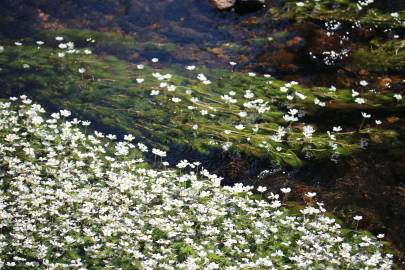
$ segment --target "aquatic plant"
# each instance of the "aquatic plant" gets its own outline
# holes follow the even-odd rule
[[[292,20],[297,22],[314,23],[324,28],[322,39],[321,49],[315,47],[308,50],[308,54],[313,58],[329,66],[333,66],[343,60],[349,59],[343,64],[349,70],[381,73],[386,72],[404,72],[404,43],[402,35],[405,25],[405,14],[404,10],[394,11],[396,6],[401,10],[399,2],[389,5],[370,0],[354,0],[332,1],[328,0],[312,1],[285,1],[281,6],[271,6],[269,12],[271,20]],[[312,50],[317,50],[315,54]]]
[[[342,1],[324,0],[315,1],[309,0],[304,1],[298,0],[287,0],[282,7],[272,7],[269,11],[274,18],[296,19],[300,20],[309,19],[324,21],[336,20],[349,23],[385,27],[400,28],[405,26],[405,15],[404,11],[396,12],[389,12],[378,7],[373,0],[340,0]]]
[[[220,187],[221,178],[211,174],[196,163],[184,161],[178,166],[185,172],[144,168],[141,152],[149,151],[145,146],[133,143],[133,136],[128,134],[124,141],[116,140],[116,136],[99,132],[83,133],[89,123],[72,117],[69,110],[61,110],[47,116],[43,108],[25,96],[0,103],[0,247],[0,267],[8,269],[226,269],[264,269],[297,268],[326,269],[393,269],[392,256],[385,253],[382,242],[367,233],[342,229],[335,219],[325,214],[323,204],[316,201],[316,193],[308,191],[309,204],[297,214],[290,213],[282,204],[277,194],[269,193],[261,186],[257,190],[261,195],[254,195],[251,187],[238,184],[232,187]],[[162,150],[151,150],[163,157]],[[284,187],[281,192],[287,193],[292,190]]]
[[[122,133],[130,133],[148,143],[162,147],[174,146],[191,147],[193,151],[208,154],[213,149],[220,149],[233,155],[243,153],[260,158],[268,157],[283,164],[298,166],[307,158],[331,158],[352,153],[365,147],[365,141],[377,137],[386,147],[393,143],[398,135],[394,128],[389,130],[389,124],[372,124],[371,120],[365,125],[359,123],[364,120],[360,113],[399,111],[404,107],[404,103],[396,99],[394,95],[368,91],[367,85],[360,85],[358,91],[331,87],[304,88],[294,81],[288,82],[280,81],[267,74],[263,75],[197,67],[163,66],[155,59],[149,63],[135,65],[110,56],[98,56],[91,53],[92,38],[87,39],[88,46],[75,47],[75,43],[62,36],[56,48],[43,46],[10,45],[0,54],[1,78],[5,85],[4,91],[10,95],[18,88],[23,88],[42,103],[58,107],[66,107],[78,114],[104,127],[117,130]],[[330,126],[317,122],[317,117],[331,110],[348,115],[358,115],[358,125],[346,127],[341,123],[345,130],[333,130],[334,125]]]

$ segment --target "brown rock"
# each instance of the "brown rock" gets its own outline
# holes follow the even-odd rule
[[[358,73],[359,75],[364,76],[368,76],[369,75],[369,71],[366,69],[361,69]]]
[[[387,117],[386,119],[389,124],[393,124],[399,121],[400,119],[399,117],[395,116],[389,116],[391,117]]]
[[[256,16],[253,16],[249,17],[242,22],[245,25],[255,25],[259,23],[259,18]]]
[[[379,78],[378,83],[378,85],[379,87],[384,89],[385,88],[389,88],[392,82],[392,79],[388,77],[382,77],[384,78]]]
[[[236,0],[210,0],[210,1],[214,6],[216,9],[221,10],[227,9],[232,7],[236,4]]]
[[[287,46],[290,47],[297,47],[303,44],[304,43],[304,39],[303,38],[299,36],[296,36],[291,39],[287,41]]]
[[[211,48],[207,50],[211,52],[214,54],[219,57],[224,57],[225,55],[225,53],[223,49],[221,48]]]

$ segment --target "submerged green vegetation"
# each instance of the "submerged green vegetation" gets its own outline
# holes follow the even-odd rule
[[[254,73],[233,72],[232,68],[225,70],[191,66],[184,67],[177,65],[165,66],[160,64],[157,59],[145,64],[133,64],[105,54],[96,55],[91,52],[94,43],[103,42],[105,36],[111,42],[119,42],[124,48],[126,43],[119,40],[128,40],[128,46],[135,46],[136,42],[128,38],[114,39],[107,33],[98,35],[99,42],[93,32],[73,30],[65,36],[63,41],[45,39],[44,44],[28,41],[24,44],[9,44],[0,55],[1,79],[3,86],[3,91],[10,95],[21,89],[40,102],[55,107],[64,107],[73,111],[82,118],[88,119],[104,127],[124,133],[130,133],[152,145],[163,147],[183,147],[202,154],[209,154],[212,149],[219,149],[232,155],[244,154],[277,161],[284,165],[299,166],[308,158],[334,158],[361,150],[370,142],[390,147],[398,143],[396,139],[399,135],[395,126],[373,116],[405,111],[401,94],[381,93],[368,89],[367,82],[361,82],[358,90],[317,87],[306,88],[293,81],[287,82],[278,80],[269,75],[258,75]],[[329,126],[324,119],[331,111],[357,119],[349,127],[337,122]]]
[[[328,0],[310,1],[302,1],[295,0],[291,1],[285,1],[282,5],[269,8],[269,18],[272,20],[291,20],[297,22],[312,22],[321,26],[327,31],[326,35],[328,36],[331,48],[329,51],[324,50],[323,60],[327,65],[334,64],[336,59],[348,58],[344,65],[350,70],[356,72],[365,71],[379,74],[394,73],[402,74],[405,70],[405,42],[401,34],[405,29],[405,11],[401,10],[393,12],[393,7],[400,5],[400,1],[393,1],[389,3],[391,1],[355,0],[348,0],[332,1]],[[338,45],[334,44],[333,37],[337,37],[339,41]]]
[[[365,69],[376,72],[380,73],[389,72],[396,72],[400,73],[405,71],[405,40],[397,41],[391,41],[383,42],[376,40],[372,40],[370,43],[370,49],[361,48],[353,53],[352,58],[352,65],[354,70],[358,70]]]
[[[376,2],[374,5],[374,1],[366,0],[340,0],[336,1],[332,0],[320,0],[316,1],[308,0],[304,1],[296,0],[287,0],[282,7],[272,7],[269,11],[273,18],[278,19],[290,19],[307,20],[309,19],[323,21],[335,20],[336,21],[385,27],[405,27],[405,11],[395,12],[389,12],[380,8]]]

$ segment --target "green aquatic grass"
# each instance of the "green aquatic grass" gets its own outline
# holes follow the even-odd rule
[[[269,11],[273,19],[288,19],[307,20],[309,19],[322,21],[335,20],[351,23],[358,23],[368,25],[385,27],[400,28],[405,27],[405,11],[400,11],[397,18],[392,15],[377,8],[372,5],[369,7],[365,6],[360,10],[358,7],[358,1],[354,0],[341,0],[335,1],[331,0],[309,1],[289,0],[284,3],[282,7],[272,7]],[[304,3],[304,6],[297,5],[297,3]]]
[[[325,129],[332,130],[332,126],[328,126],[315,120],[319,114],[329,110],[344,114],[357,115],[360,124],[362,111],[392,111],[403,110],[404,104],[395,100],[392,95],[372,93],[365,90],[359,95],[367,100],[366,104],[356,104],[350,89],[341,89],[334,91],[323,87],[307,88],[297,85],[292,85],[285,91],[280,90],[288,83],[270,77],[254,76],[239,72],[201,67],[193,71],[186,70],[181,66],[172,65],[166,67],[152,63],[139,70],[135,65],[112,56],[87,55],[82,52],[67,54],[63,59],[57,56],[61,50],[49,47],[25,46],[6,46],[4,52],[0,54],[1,79],[4,92],[11,96],[17,90],[22,89],[37,101],[58,108],[62,107],[72,110],[82,118],[86,118],[102,126],[124,133],[129,133],[149,143],[166,149],[184,147],[207,156],[213,149],[221,149],[235,155],[242,153],[260,158],[267,158],[293,166],[301,166],[306,158],[329,158],[335,155],[347,155],[360,150],[359,140],[378,137],[387,146],[396,141],[397,133],[393,130],[371,126],[360,129],[346,126],[344,132],[335,132],[335,142],[326,134]],[[244,108],[246,90],[251,90],[254,94],[253,100],[261,99],[268,109],[265,113],[258,113],[256,109]],[[282,118],[290,109],[297,109],[306,116],[298,123],[288,123]],[[280,127],[285,127],[288,132],[279,142],[272,140],[271,136],[275,135]],[[316,131],[310,139],[303,136],[304,125],[312,125]],[[236,102],[231,104],[226,103],[221,97],[234,90]],[[170,79],[159,81],[151,75],[155,72],[172,75]],[[195,78],[201,72],[213,82],[207,85]],[[162,81],[177,87],[173,92],[158,86]],[[314,103],[315,98],[325,103],[327,107],[320,107]],[[160,95],[151,96],[151,90],[160,90]],[[245,129],[239,130],[234,127],[239,124],[245,125]],[[247,116],[242,118],[237,114],[246,110]],[[78,68],[85,68],[86,72],[82,74],[78,73]],[[181,99],[179,103],[172,102],[173,97]],[[287,95],[295,95],[294,100],[288,100]],[[305,99],[298,98],[297,93],[304,95]],[[196,97],[200,100],[194,103],[191,97]],[[138,78],[143,78],[145,82],[137,83]],[[86,37],[90,33],[84,32],[80,37]],[[207,111],[207,115],[202,115],[202,111]]]
[[[405,69],[405,40],[383,42],[376,40],[370,41],[370,49],[361,48],[353,53],[351,57],[352,61],[352,65],[355,70],[365,69],[376,72],[403,72]]]

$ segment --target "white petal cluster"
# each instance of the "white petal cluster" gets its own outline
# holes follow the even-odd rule
[[[97,133],[87,135],[80,130],[79,120],[67,121],[59,116],[69,117],[70,113],[64,111],[54,114],[52,118],[45,118],[43,108],[24,97],[21,102],[0,102],[0,268],[9,269],[246,269],[392,269],[392,257],[381,252],[379,240],[354,234],[351,238],[344,238],[339,225],[333,219],[323,215],[323,207],[309,206],[303,210],[304,215],[288,215],[288,211],[282,207],[277,195],[271,193],[267,202],[252,195],[252,187],[237,184],[232,187],[220,187],[221,178],[203,169],[182,174],[174,170],[161,170],[149,169],[142,161],[141,151],[146,152],[148,148],[142,144],[132,144],[134,138],[128,134],[123,142],[113,142],[114,136]],[[166,152],[153,148],[152,153],[159,156],[166,156]],[[179,166],[197,166],[201,164],[182,161]],[[266,192],[265,187],[260,187],[260,192]]]

